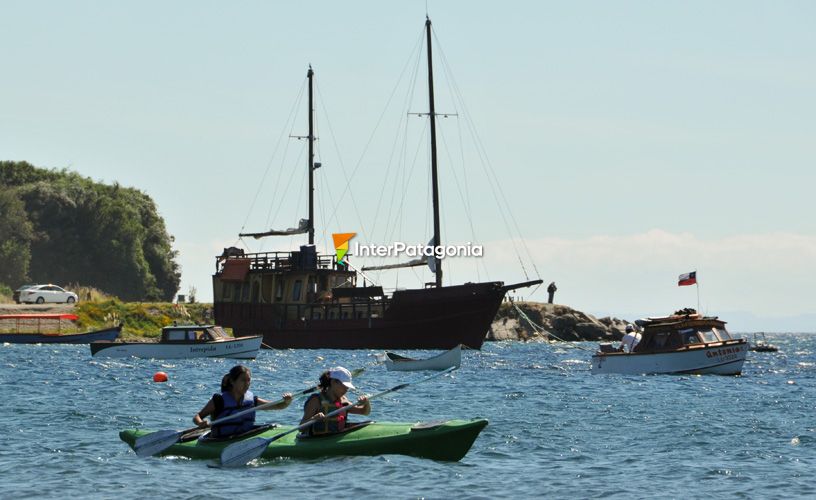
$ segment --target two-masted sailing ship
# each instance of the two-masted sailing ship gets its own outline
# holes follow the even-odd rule
[[[313,70],[308,70],[308,181],[309,215],[295,229],[241,234],[253,237],[308,234],[308,242],[296,251],[247,253],[237,248],[226,249],[216,260],[216,270],[213,276],[214,318],[217,325],[232,328],[235,336],[263,335],[263,346],[268,348],[401,349],[449,349],[460,344],[477,349],[481,347],[502,300],[508,291],[542,283],[538,280],[508,285],[496,281],[444,286],[441,258],[418,259],[408,265],[429,265],[436,280],[419,289],[399,289],[387,295],[382,287],[358,282],[358,273],[332,255],[318,255],[314,241],[315,226],[314,207],[314,149]],[[432,185],[434,234],[430,246],[441,246],[432,53],[431,42],[431,22],[426,21]]]

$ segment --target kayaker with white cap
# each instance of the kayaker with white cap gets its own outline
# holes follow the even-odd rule
[[[339,365],[321,374],[319,381],[320,392],[311,396],[304,405],[304,413],[301,423],[316,418],[320,420],[309,427],[309,434],[313,435],[340,432],[346,428],[346,413],[368,415],[371,409],[370,404],[366,396],[361,396],[356,403],[352,405],[345,395],[349,389],[355,389],[352,380],[352,376],[348,369]],[[324,416],[344,406],[351,406],[348,411],[327,419]]]

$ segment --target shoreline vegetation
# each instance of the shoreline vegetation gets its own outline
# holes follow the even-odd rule
[[[76,314],[78,318],[75,324],[60,323],[61,332],[99,330],[119,322],[124,325],[120,339],[132,341],[157,339],[160,335],[162,327],[174,324],[213,324],[212,303],[124,302],[116,298],[92,296],[91,300],[81,300],[77,305],[59,304],[26,304],[0,303],[0,314]],[[616,318],[597,318],[564,305],[532,302],[505,303],[501,307],[487,335],[487,341],[515,340],[522,341],[619,341],[625,330],[626,322]]]

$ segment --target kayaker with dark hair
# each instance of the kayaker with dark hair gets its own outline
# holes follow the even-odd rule
[[[221,387],[221,393],[215,393],[201,411],[194,415],[193,422],[201,428],[210,427],[210,422],[204,419],[209,416],[211,421],[219,419],[269,402],[254,395],[249,389],[251,381],[251,372],[246,366],[236,365],[222,378]],[[213,427],[211,433],[213,437],[226,437],[241,434],[251,430],[255,427],[255,411],[246,414]],[[291,393],[284,393],[282,403],[264,409],[277,410],[286,408],[292,401]]]
[[[316,423],[310,426],[308,431],[311,435],[332,433],[344,431],[346,425],[346,413],[369,415],[371,408],[370,403],[366,396],[361,396],[353,406],[345,396],[348,389],[355,389],[350,371],[341,366],[333,368],[321,374],[319,381],[320,392],[311,396],[304,405],[304,413],[301,423],[314,419],[319,419]],[[327,419],[324,416],[344,406],[350,406],[348,411]]]

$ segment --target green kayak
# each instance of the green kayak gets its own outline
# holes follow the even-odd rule
[[[458,461],[464,457],[481,431],[489,422],[484,419],[473,419],[423,423],[407,423],[367,422],[358,424],[341,433],[317,437],[299,436],[294,432],[269,444],[261,457],[268,459],[279,457],[304,458],[315,458],[333,456],[398,454],[444,461]],[[162,451],[161,455],[181,456],[197,459],[218,459],[223,449],[234,442],[255,437],[270,438],[291,429],[295,426],[279,426],[253,435],[227,440],[194,439],[178,443]],[[136,439],[152,431],[131,429],[120,432],[120,438],[133,448]]]

